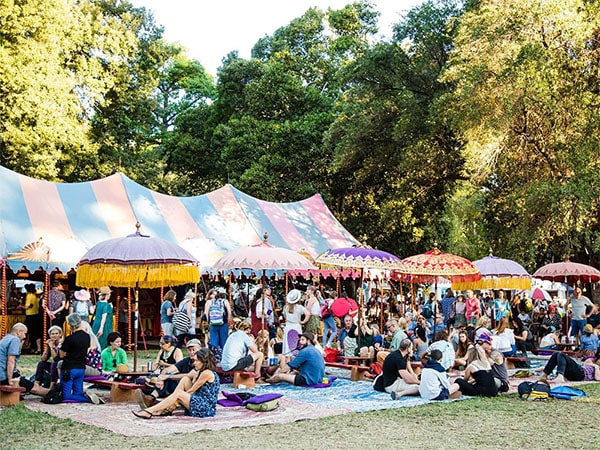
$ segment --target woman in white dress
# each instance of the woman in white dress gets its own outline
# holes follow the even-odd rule
[[[301,297],[301,291],[294,289],[287,294],[286,303],[282,311],[285,322],[283,345],[283,355],[288,356],[296,349],[299,338],[302,333],[302,325],[308,321],[310,317],[310,313],[304,306],[297,304]],[[302,315],[305,315],[304,320],[302,320]]]

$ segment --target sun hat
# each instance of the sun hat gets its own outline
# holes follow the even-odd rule
[[[75,300],[76,299],[79,301],[86,301],[90,300],[90,294],[87,290],[83,289],[79,290],[74,293]]]
[[[300,291],[296,289],[292,289],[287,295],[286,300],[288,303],[293,304],[297,303],[299,301],[301,297],[301,293]]]
[[[111,293],[112,292],[110,288],[107,286],[103,286],[99,288],[98,293],[98,294],[103,295],[107,295]]]
[[[124,374],[129,372],[129,368],[127,364],[118,364],[116,368],[116,373],[120,374]]]
[[[314,341],[314,334],[308,331],[301,334],[300,337],[305,337],[309,342],[313,343]]]
[[[587,333],[593,333],[593,326],[589,323],[584,326],[584,332]]]

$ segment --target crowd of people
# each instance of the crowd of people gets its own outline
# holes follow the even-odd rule
[[[208,290],[202,306],[197,305],[194,292],[188,291],[178,305],[176,292],[171,290],[164,295],[160,310],[162,332],[159,351],[151,369],[155,375],[149,379],[147,389],[136,391],[136,399],[141,408],[135,415],[146,419],[159,415],[171,414],[178,404],[191,416],[202,417],[214,416],[219,386],[219,372],[246,371],[260,383],[289,383],[296,386],[318,385],[325,376],[325,349],[332,349],[342,357],[359,357],[371,362],[375,390],[389,393],[393,399],[415,395],[431,400],[442,400],[459,396],[495,396],[509,389],[508,372],[505,359],[516,355],[527,356],[535,347],[552,353],[540,377],[547,380],[556,371],[556,381],[600,380],[598,308],[577,287],[566,302],[533,301],[517,293],[510,300],[504,291],[456,294],[449,288],[439,302],[433,294],[423,299],[401,298],[375,294],[368,298],[363,311],[351,310],[343,317],[336,317],[332,310],[334,295],[325,295],[315,286],[308,286],[305,292],[295,289],[289,290],[283,302],[275,300],[270,285],[264,285],[256,293],[243,314],[231,306],[225,295],[214,290]],[[44,396],[60,382],[64,401],[100,403],[98,396],[83,390],[83,376],[118,373],[128,363],[120,332],[113,330],[111,290],[106,286],[98,291],[98,301],[92,306],[86,290],[77,291],[66,320],[71,333],[65,337],[60,321],[50,327],[33,382],[19,375],[17,364],[22,342],[33,322],[18,323],[0,343],[0,384],[12,384],[16,380],[32,394]],[[58,288],[48,312],[56,318],[65,306]],[[195,318],[199,307],[208,326],[207,336],[197,336]],[[582,362],[560,351],[568,348],[565,343],[581,349]],[[34,299],[25,301],[28,309],[35,309]]]

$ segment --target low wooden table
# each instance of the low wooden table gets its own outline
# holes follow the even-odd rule
[[[19,404],[20,400],[20,394],[25,392],[27,390],[23,387],[10,385],[0,385],[0,406],[14,406]]]

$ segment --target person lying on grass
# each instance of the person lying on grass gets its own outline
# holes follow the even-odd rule
[[[196,358],[194,362],[194,370],[181,380],[176,390],[162,401],[146,409],[131,412],[137,417],[150,420],[153,416],[170,415],[177,406],[183,406],[190,417],[215,417],[217,400],[220,384],[219,378],[216,372],[216,365],[213,353],[207,348],[202,348],[196,352]]]

